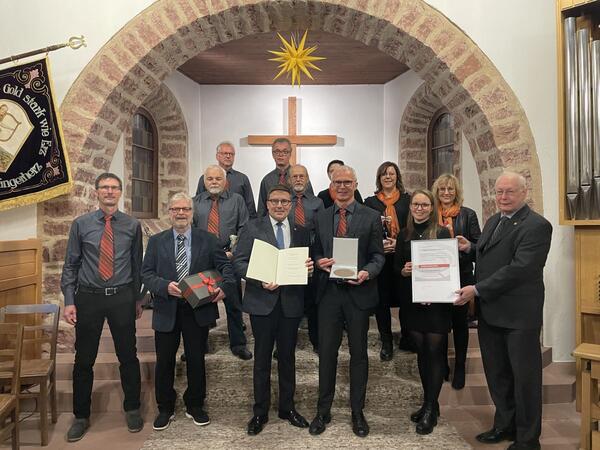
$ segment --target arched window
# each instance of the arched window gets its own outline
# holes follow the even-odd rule
[[[437,177],[444,173],[453,173],[455,156],[454,153],[454,125],[452,116],[447,110],[443,109],[435,114],[431,122],[428,139],[428,186],[431,186]]]
[[[158,195],[158,141],[156,127],[149,114],[143,110],[139,110],[134,116],[132,130],[132,215],[138,218],[157,218],[158,214],[158,203],[157,199]]]

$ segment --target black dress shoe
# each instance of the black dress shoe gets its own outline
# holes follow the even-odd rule
[[[352,426],[354,434],[360,437],[366,437],[369,433],[369,426],[364,415],[362,411],[352,412]]]
[[[301,428],[305,428],[309,427],[307,420],[300,414],[295,410],[288,411],[279,411],[279,418],[284,420],[288,420],[291,425]]]
[[[416,426],[416,433],[422,435],[430,434],[433,430],[437,423],[437,419],[439,414],[436,409],[432,404],[426,404],[420,419]]]
[[[411,421],[415,423],[418,423],[420,420],[424,412],[426,407],[424,403],[420,408],[412,413],[411,412],[410,419]]]
[[[309,429],[309,433],[312,435],[318,435],[324,432],[326,428],[326,424],[330,423],[331,419],[330,413],[323,415],[317,414],[310,424]]]
[[[392,341],[383,341],[380,353],[380,360],[386,362],[392,360],[393,356],[393,345]]]
[[[460,365],[456,365],[454,371],[454,373],[452,383],[452,388],[456,390],[460,390],[464,388],[465,384],[465,369],[464,365],[458,366]]]
[[[242,346],[240,347],[236,347],[231,349],[232,354],[243,360],[248,360],[252,359],[252,354],[246,347]]]
[[[268,421],[268,416],[253,416],[250,420],[247,425],[247,431],[248,435],[258,435],[262,430],[264,426]]]
[[[541,447],[539,441],[535,440],[537,441],[527,442],[515,442],[509,446],[507,450],[539,450]]]
[[[482,443],[491,444],[496,443],[507,440],[510,441],[515,441],[515,431],[509,430],[503,430],[492,428],[492,429],[482,433],[476,436],[476,440]]]

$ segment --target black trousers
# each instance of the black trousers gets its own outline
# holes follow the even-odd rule
[[[288,318],[283,315],[280,299],[270,314],[266,316],[250,315],[251,324],[254,337],[254,366],[253,373],[254,401],[253,414],[260,416],[268,415],[271,402],[271,373],[272,353],[276,341],[278,352],[279,411],[288,411],[295,409],[294,398],[296,381],[295,376],[295,351],[298,328],[301,318]]]
[[[135,329],[136,311],[135,300],[131,288],[124,288],[114,295],[108,296],[101,294],[84,293],[80,291],[75,294],[75,304],[77,312],[75,351],[75,360],[73,370],[73,412],[76,418],[90,418],[91,396],[94,376],[93,367],[97,356],[101,334],[105,319],[108,321],[114,344],[116,354],[120,364],[119,368],[122,388],[124,392],[124,398],[123,407],[125,411],[139,409],[140,405],[141,380],[139,362],[137,357]]]
[[[174,388],[174,383],[176,359],[176,354],[180,344],[180,339],[183,334],[184,350],[186,357],[187,379],[188,385],[183,397],[184,402],[187,408],[203,407],[206,394],[205,351],[208,334],[208,326],[199,326],[195,320],[192,308],[188,303],[182,300],[178,300],[177,313],[174,329],[170,332],[163,332],[155,331],[156,365],[155,370],[155,395],[159,412],[174,413],[177,394]]]
[[[238,280],[236,293],[237,297],[233,298],[226,297],[224,301],[227,319],[228,335],[231,349],[238,347],[245,347],[247,343],[247,340],[243,330],[243,320],[240,300],[241,296],[241,285],[239,280]]]
[[[501,328],[489,325],[480,315],[478,329],[479,340],[486,379],[491,396],[496,408],[494,420],[494,426],[499,429],[516,429],[517,441],[537,441],[541,433],[542,401],[542,365],[539,328],[525,330]]]
[[[328,282],[325,293],[319,304],[318,316],[319,324],[319,394],[317,412],[323,415],[329,413],[334,398],[336,381],[338,351],[341,344],[344,322],[346,325],[350,354],[350,391],[351,407],[353,411],[360,411],[364,408],[368,375],[367,336],[369,325],[369,311],[359,310],[347,293],[352,286]]]

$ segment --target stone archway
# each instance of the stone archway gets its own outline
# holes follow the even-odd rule
[[[427,139],[431,123],[436,113],[445,106],[440,99],[433,94],[427,83],[423,83],[414,93],[407,105],[402,116],[400,126],[399,165],[405,187],[408,191],[418,189],[427,188],[427,163],[428,157],[427,153],[428,147]],[[454,167],[454,173],[460,180],[460,172],[461,132],[455,126],[454,133]]]
[[[257,33],[302,29],[321,30],[357,40],[380,50],[403,62],[425,80],[431,90],[452,113],[457,127],[463,131],[477,160],[485,211],[490,209],[494,179],[504,167],[518,170],[526,176],[529,183],[531,202],[538,210],[542,209],[541,174],[533,137],[526,116],[514,93],[484,53],[452,22],[422,0],[274,0],[158,0],[128,23],[102,48],[74,82],[61,105],[64,133],[73,167],[74,189],[70,195],[44,203],[38,210],[39,237],[52,236],[46,230],[52,229],[55,236],[51,242],[46,241],[44,253],[45,271],[48,275],[46,286],[57,285],[57,271],[64,256],[69,221],[74,216],[93,208],[95,200],[90,186],[97,174],[108,169],[119,139],[133,113],[170,73],[197,53],[228,41]]]

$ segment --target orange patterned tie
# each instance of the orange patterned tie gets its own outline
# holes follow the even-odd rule
[[[294,220],[297,225],[304,226],[305,224],[305,214],[302,199],[302,194],[298,194],[297,199],[295,211],[295,215]]]
[[[219,221],[218,202],[218,198],[213,199],[211,208],[208,219],[208,231],[218,237],[219,237]]]
[[[340,208],[339,211],[339,220],[336,235],[336,237],[345,237],[347,232],[347,224],[346,209],[344,208]]]
[[[112,216],[106,214],[105,219],[105,226],[100,243],[99,264],[98,266],[99,274],[102,280],[107,281],[113,276],[114,268],[114,237],[111,222]]]

